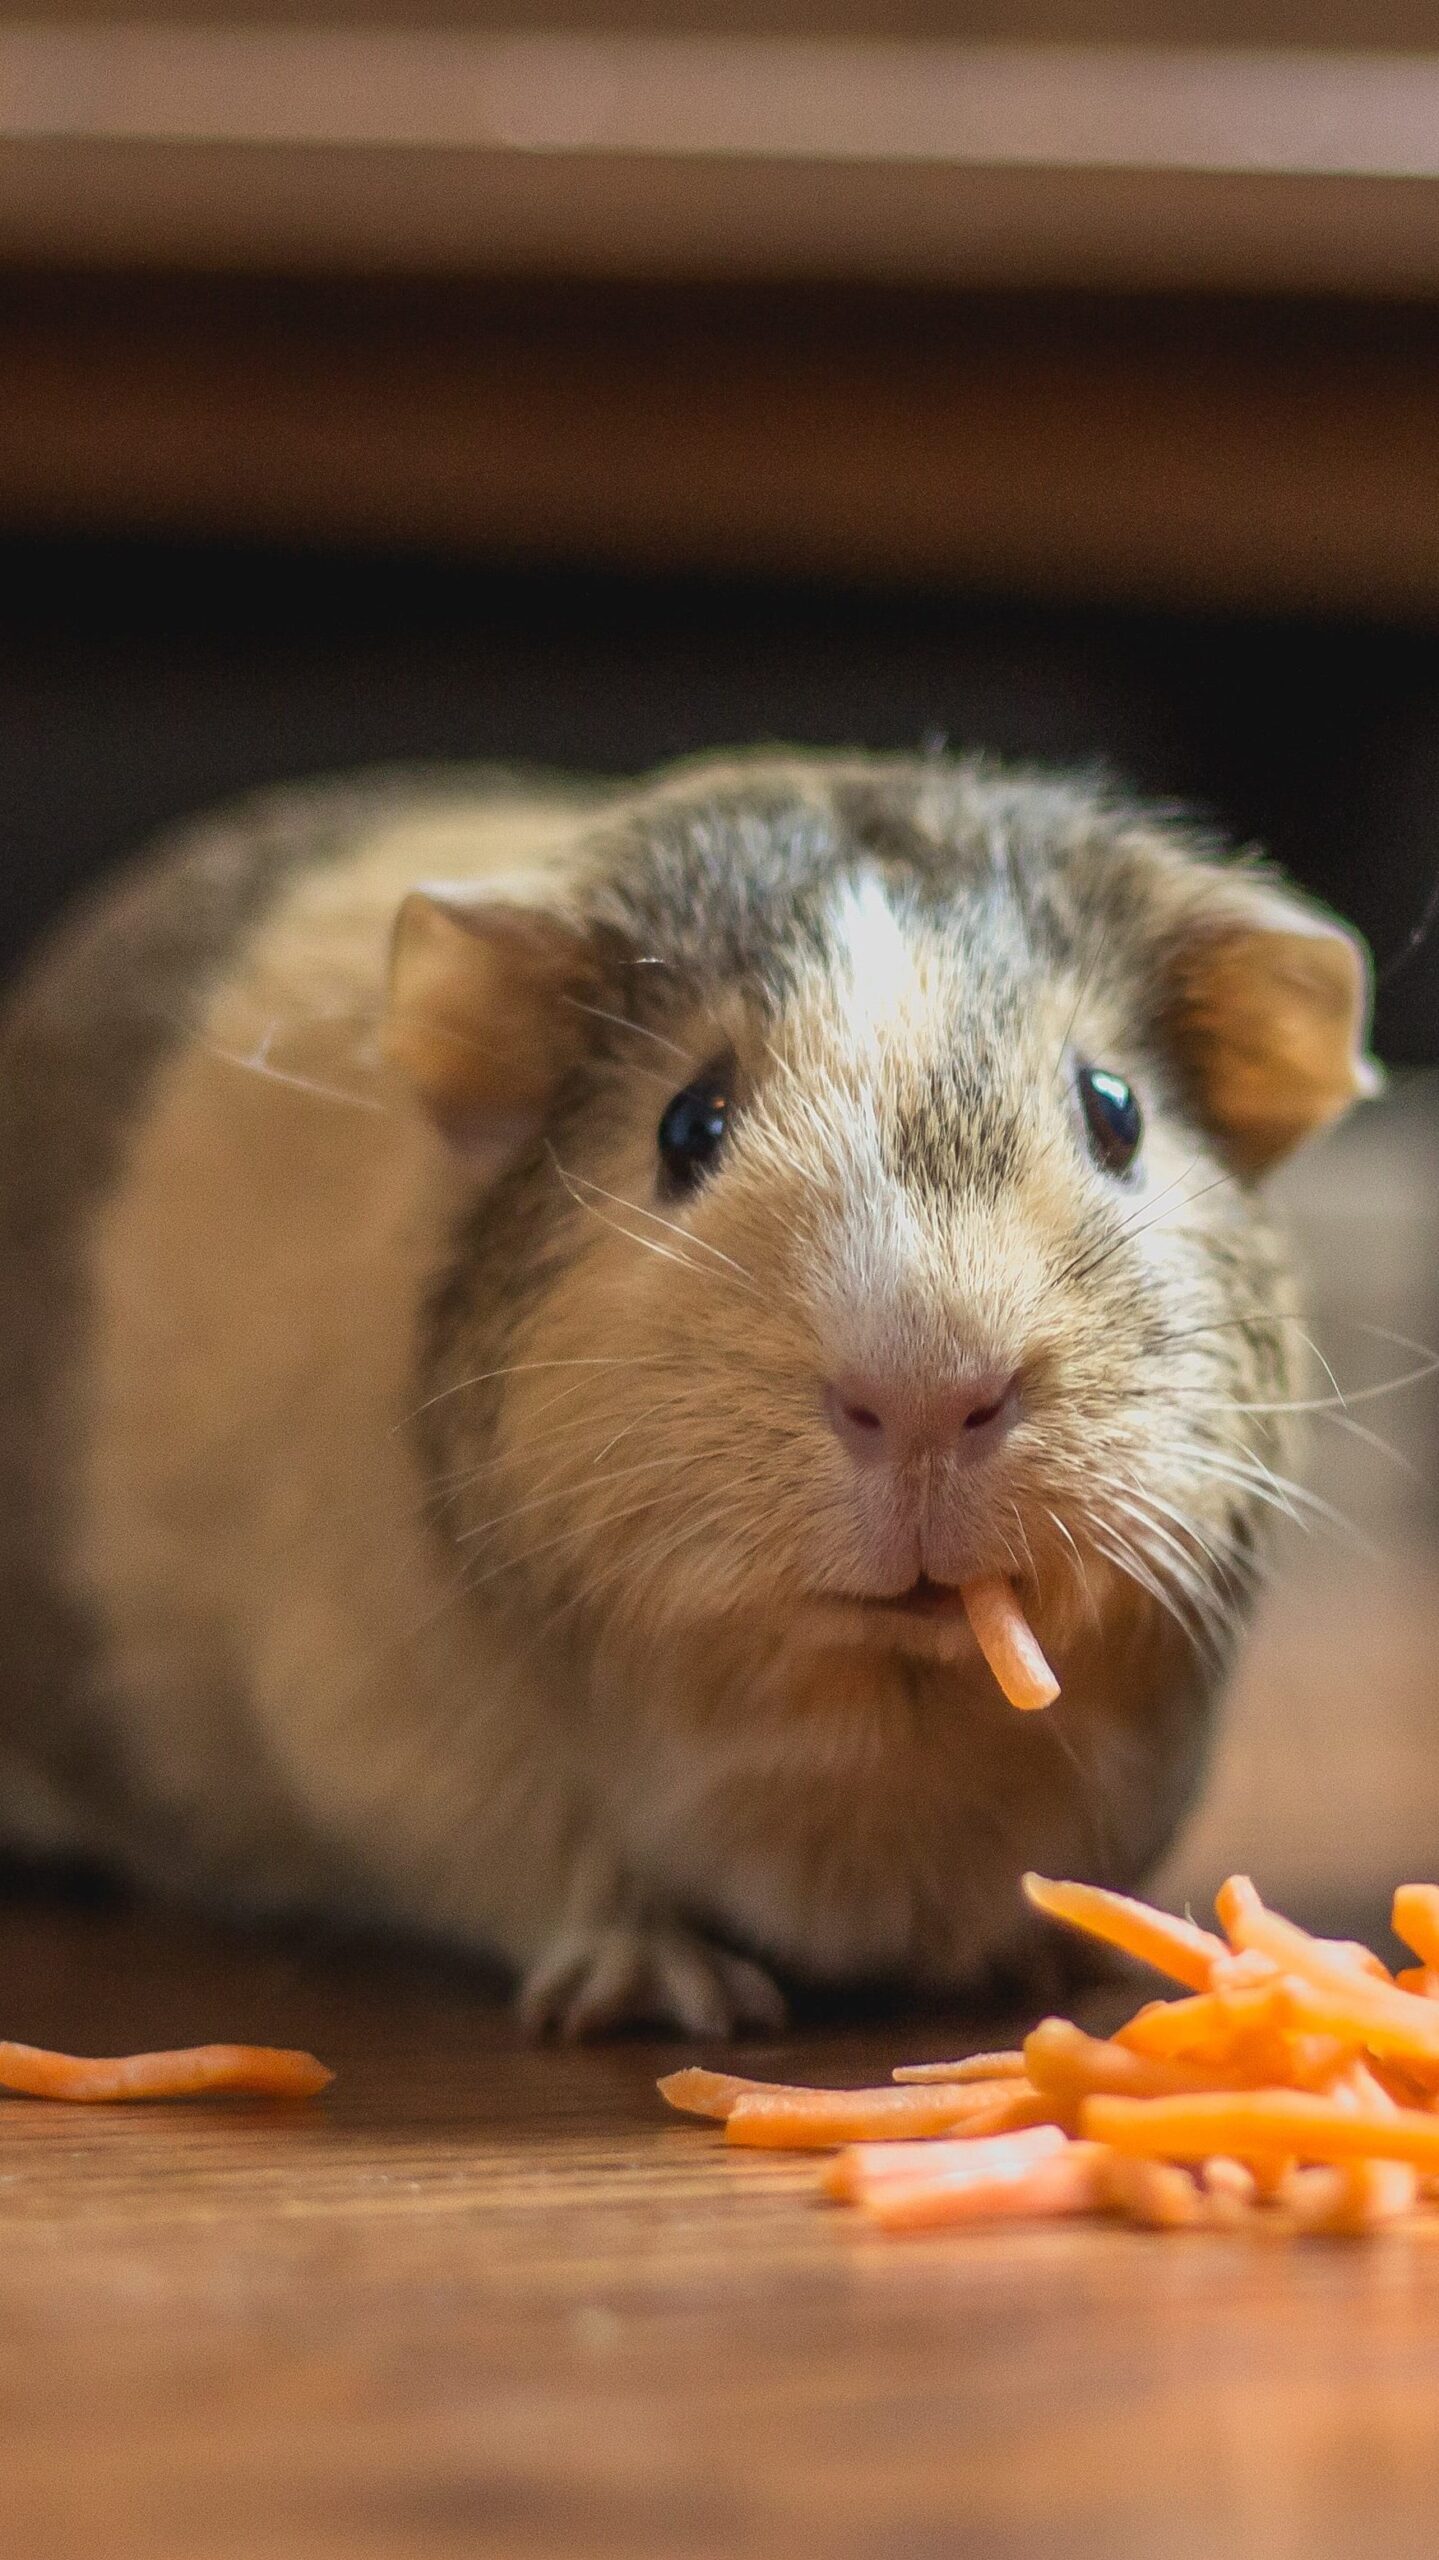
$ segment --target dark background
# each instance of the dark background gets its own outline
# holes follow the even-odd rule
[[[127,854],[161,823],[256,783],[390,759],[509,758],[620,773],[714,744],[775,740],[903,748],[939,731],[953,744],[1066,763],[1102,762],[1123,779],[1271,851],[1297,878],[1357,921],[1393,974],[1381,993],[1379,1048],[1393,1062],[1429,1062],[1439,1054],[1439,939],[1396,967],[1439,874],[1439,629],[1413,623],[1163,613],[1014,603],[974,594],[488,565],[404,554],[140,539],[29,537],[0,543],[0,953],[8,967],[72,889]]]

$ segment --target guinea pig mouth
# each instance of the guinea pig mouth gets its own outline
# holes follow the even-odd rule
[[[933,1617],[964,1615],[964,1602],[960,1588],[932,1580],[927,1574],[922,1573],[908,1589],[897,1594],[859,1599],[855,1604],[870,1610],[895,1611]]]
[[[946,1663],[954,1663],[977,1649],[960,1589],[921,1574],[907,1589],[889,1595],[830,1595],[820,1602],[811,1622],[815,1632],[843,1642],[897,1650]]]

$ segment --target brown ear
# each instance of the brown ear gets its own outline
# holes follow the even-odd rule
[[[1229,894],[1217,914],[1212,907],[1195,918],[1170,973],[1171,1032],[1194,1080],[1196,1100],[1242,1173],[1257,1174],[1380,1087],[1381,1073],[1365,1052],[1372,1000],[1368,955],[1357,937],[1325,915],[1265,883],[1235,879],[1225,883]]]
[[[573,1002],[589,976],[587,945],[579,928],[525,893],[526,884],[507,880],[486,887],[435,885],[409,894],[399,910],[392,941],[388,995],[381,1040],[384,1057],[407,1078],[440,1128],[468,1149],[505,1151],[533,1129],[581,1046],[582,1020]]]

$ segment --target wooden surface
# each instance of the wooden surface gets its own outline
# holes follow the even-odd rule
[[[179,25],[368,26],[399,23],[422,29],[456,26],[489,31],[682,32],[733,37],[770,35],[1023,42],[1155,43],[1414,51],[1432,44],[1435,28],[1432,0],[405,0],[309,0],[181,0],[145,0],[144,21]],[[136,0],[27,0],[17,19],[47,26],[130,24],[137,18]]]
[[[314,2044],[340,2073],[319,2105],[82,2110],[0,2101],[0,2443],[6,2550],[25,2560],[456,2560],[764,2554],[866,2560],[948,2554],[1011,2560],[1212,2560],[1220,2551],[1309,2560],[1427,2552],[1439,2479],[1439,2242],[1280,2247],[1099,2229],[884,2242],[813,2201],[810,2162],[728,2157],[712,2131],[664,2116],[652,2080],[673,2049],[528,2052],[471,1983],[418,1960],[259,1949],[180,1924],[21,1900],[0,1911],[6,2028],[93,2048],[242,2032]],[[761,2069],[861,2079],[959,2032],[932,2021],[801,2035],[751,2058]]]

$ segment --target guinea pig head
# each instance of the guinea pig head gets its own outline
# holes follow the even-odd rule
[[[1114,1609],[1162,1613],[1192,1644],[1224,1647],[1277,1504],[1296,1337],[1288,1284],[1253,1188],[1267,1167],[1366,1089],[1367,968],[1354,938],[1255,869],[1216,863],[1156,820],[1085,790],[955,763],[673,785],[608,824],[563,892],[508,882],[418,895],[396,937],[388,1048],[478,1175],[431,1313],[428,1423],[451,1490],[443,1514],[477,1593],[541,1626],[620,1645],[730,1628],[757,1646],[801,1640],[963,1659],[955,1587],[980,1572],[1012,1575],[1057,1662],[1083,1625]]]

